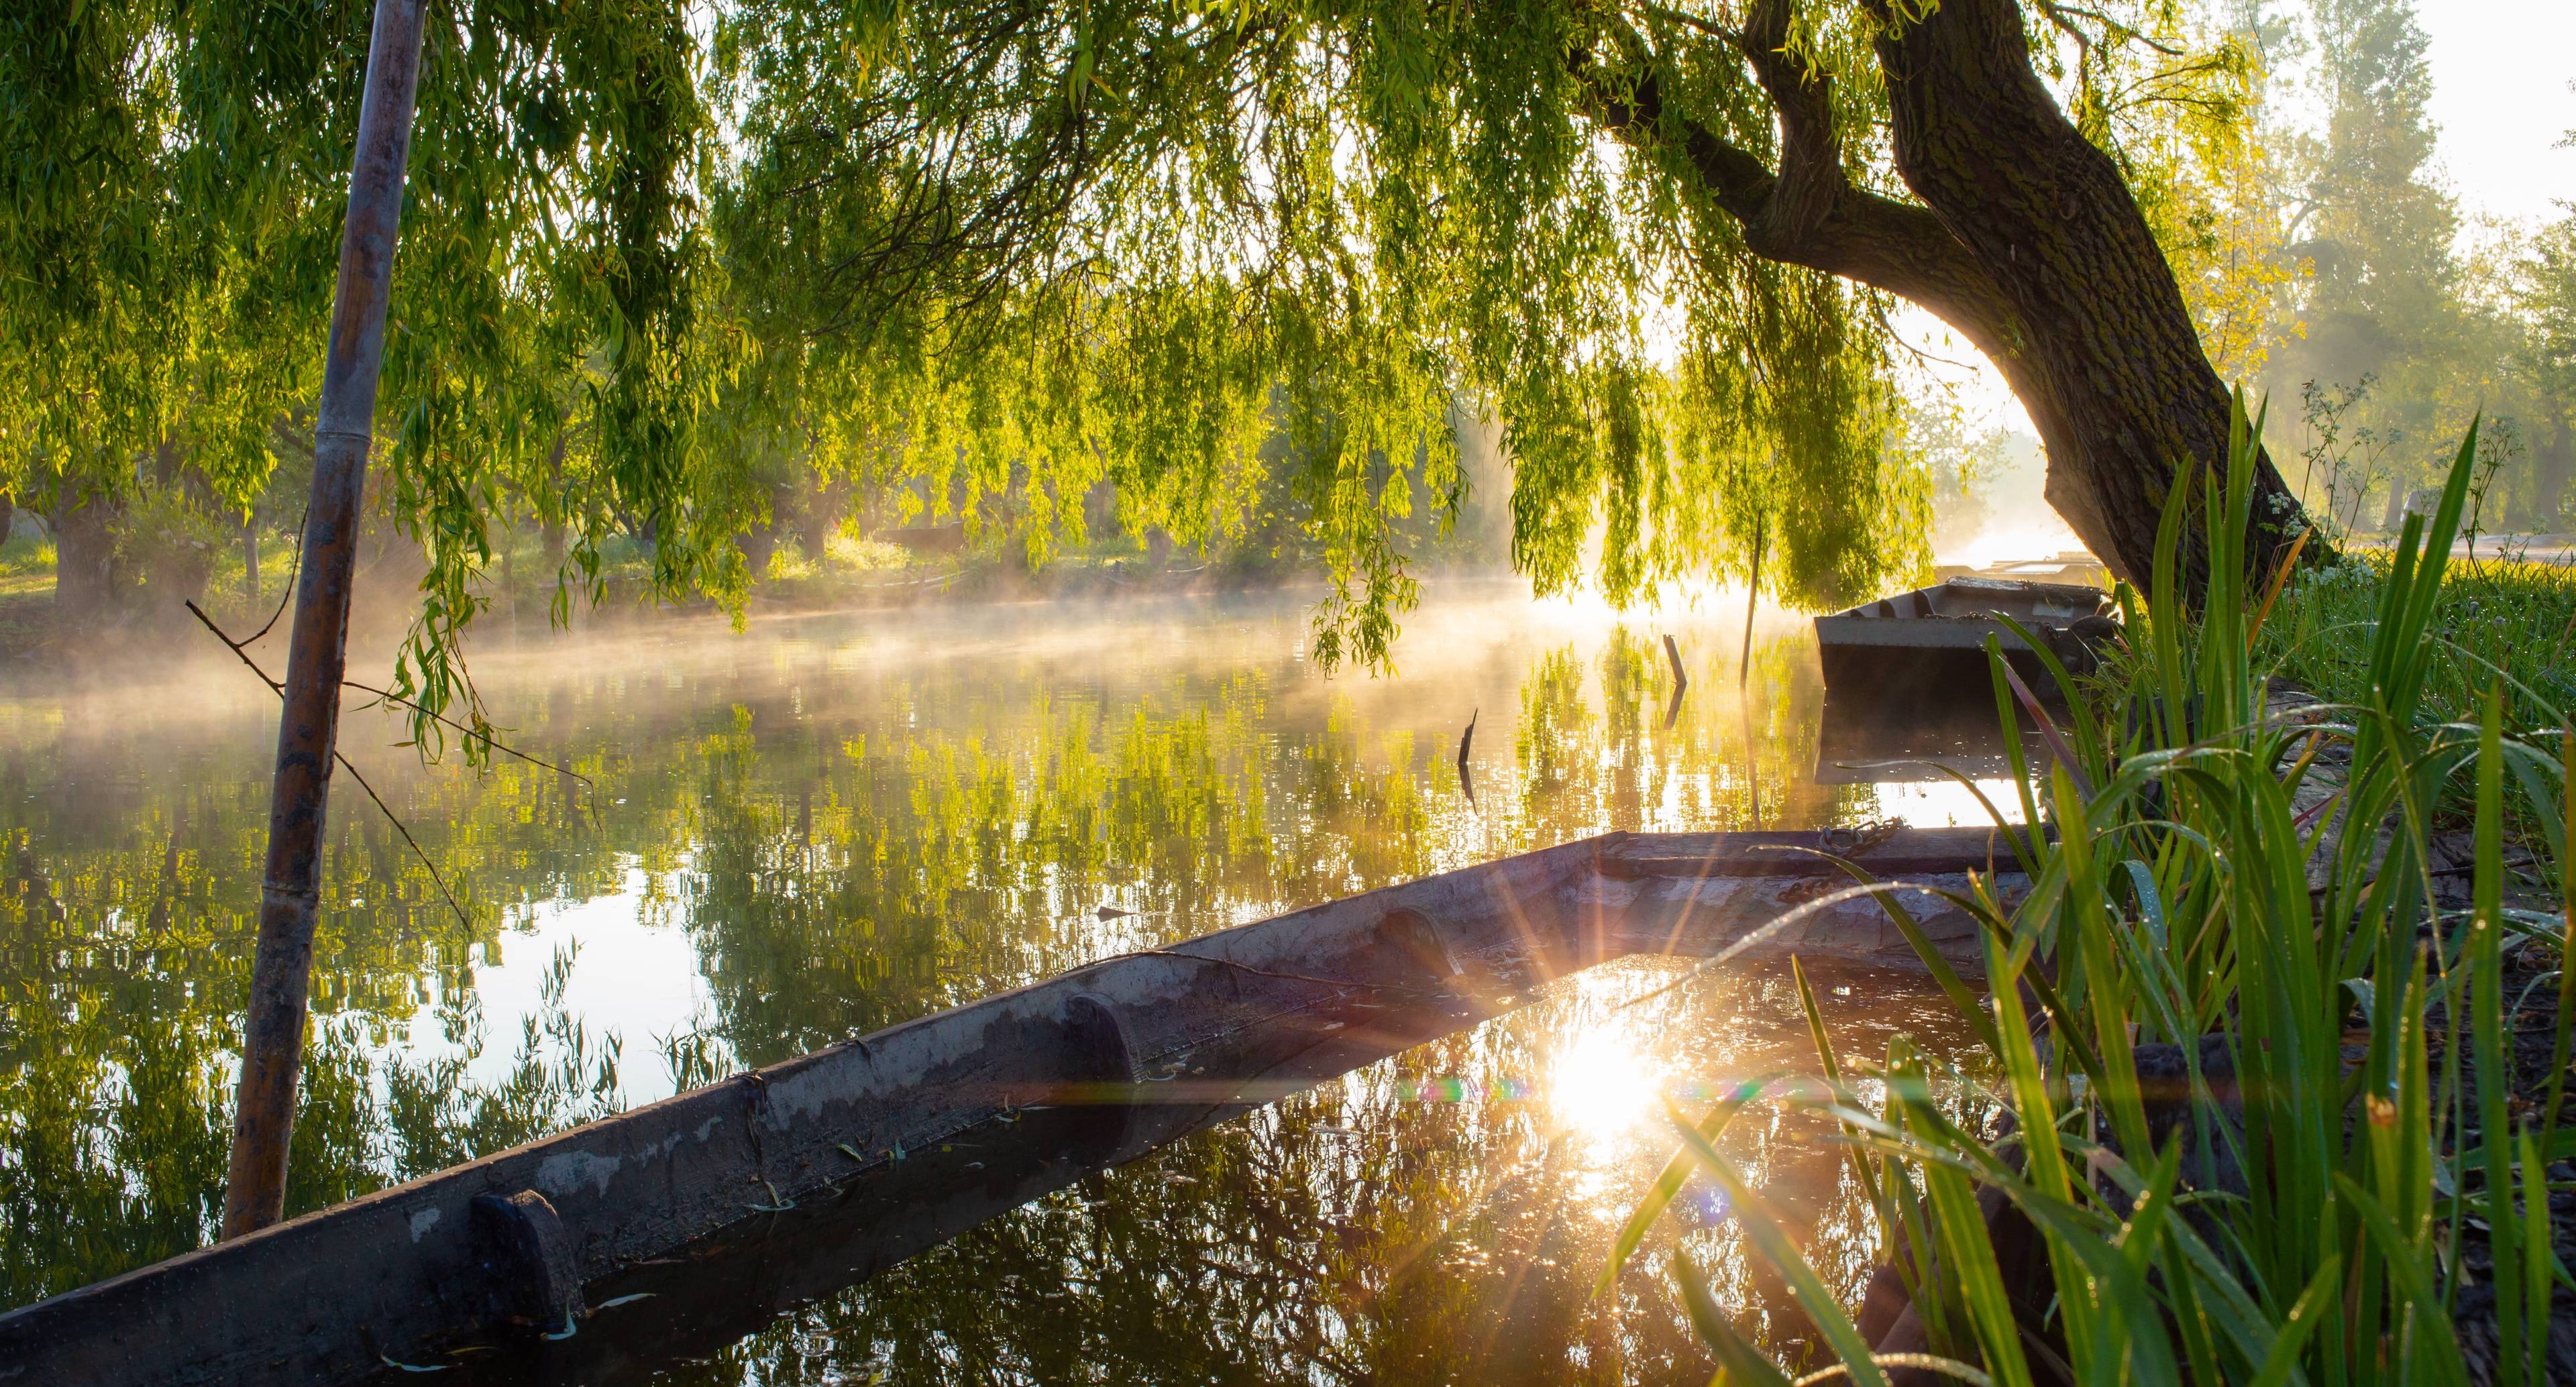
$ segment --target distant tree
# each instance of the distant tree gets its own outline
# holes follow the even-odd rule
[[[2518,302],[2530,325],[2525,361],[2534,399],[2533,416],[2534,495],[2530,523],[2554,529],[2562,525],[2567,484],[2576,474],[2576,411],[2576,209],[2562,208],[2564,214],[2535,236],[2518,266]]]
[[[1904,411],[1902,445],[1918,460],[1929,482],[1934,545],[1965,543],[1976,538],[1994,512],[1989,496],[1995,480],[1990,437],[1971,438],[1958,410],[1933,397],[1910,398]]]
[[[2435,180],[2435,132],[2426,110],[2432,88],[2425,35],[2415,21],[2412,0],[2312,0],[2314,80],[2325,114],[2325,126],[2300,152],[2305,171],[2293,246],[2314,268],[2296,303],[2305,334],[2281,354],[2274,392],[2295,398],[2301,382],[2348,386],[2372,377],[2373,427],[2432,446],[2445,424],[2438,416],[2447,384],[2463,366],[2465,329],[2460,267],[2452,251],[2459,224],[2452,196]]]

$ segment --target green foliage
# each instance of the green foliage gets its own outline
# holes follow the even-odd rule
[[[651,528],[661,592],[739,590],[732,538],[750,508],[725,457],[700,440],[699,419],[747,350],[740,326],[703,308],[724,289],[693,191],[711,176],[698,44],[676,6],[576,6],[569,10],[496,5],[431,12],[380,396],[384,509],[430,560],[399,686],[435,706],[458,695],[456,635],[481,605],[473,579],[492,555],[491,524],[530,514],[570,528],[574,580],[596,573],[597,546],[622,526]],[[43,270],[0,282],[0,480],[22,502],[53,513],[87,495],[115,504],[184,481],[200,510],[238,514],[255,504],[278,464],[278,436],[317,386],[368,27],[368,6],[349,2],[299,10],[259,2],[189,7],[45,0],[0,24],[0,255]],[[144,455],[185,459],[186,477],[136,468]]]
[[[2426,110],[2433,90],[2425,39],[2409,0],[2315,0],[2317,79],[2328,110],[2323,140],[2311,156],[2309,197],[2314,205],[2314,238],[2307,249],[2317,268],[2306,308],[2308,335],[2293,354],[2302,368],[2326,380],[2350,382],[2426,355],[2455,324],[2457,273],[2450,247],[2458,219],[2451,199],[2433,180],[2434,130]],[[2424,434],[2431,419],[2420,416],[2407,421]]]
[[[2325,493],[2326,474],[2317,474],[2306,499],[2333,509],[2346,530],[2390,531],[2407,492],[2440,483],[2452,440],[2474,413],[2502,468],[2478,490],[2474,529],[2557,530],[2576,456],[2565,432],[2576,384],[2550,365],[2557,328],[2562,228],[2462,227],[2462,215],[2437,171],[2428,44],[2411,0],[2313,0],[2275,37],[2280,48],[2312,58],[2308,92],[2323,115],[2322,129],[2300,134],[2276,128],[2265,160],[2284,176],[2272,210],[2290,240],[2278,255],[2300,269],[2279,285],[2277,307],[2296,333],[2267,363],[2272,399],[2302,398],[2331,405],[2345,442],[2374,457],[2341,494]]]
[[[2451,562],[2445,576],[2425,657],[2428,668],[2419,720],[2427,726],[2472,720],[2491,686],[2504,681],[2506,726],[2514,735],[2531,736],[2571,725],[2568,713],[2576,702],[2576,573],[2560,565],[2503,558]],[[2263,631],[2257,654],[2278,678],[2293,682],[2334,704],[2366,701],[2379,613],[2394,564],[2385,554],[2364,551],[2302,577],[2287,587]]]
[[[744,112],[744,159],[717,216],[755,320],[820,325],[797,368],[800,411],[890,418],[891,443],[939,493],[991,494],[1003,475],[952,476],[977,456],[1025,471],[1030,493],[1060,496],[1106,475],[1119,486],[1123,514],[1201,543],[1241,517],[1224,483],[1266,426],[1289,432],[1300,495],[1334,589],[1319,618],[1322,651],[1376,657],[1410,585],[1389,521],[1458,494],[1445,413],[1460,401],[1500,423],[1513,466],[1514,560],[1550,592],[1587,579],[1619,601],[1692,574],[1747,579],[1760,549],[1765,588],[1795,606],[1824,607],[1921,570],[1928,486],[1892,435],[1883,298],[1754,253],[1671,140],[1604,141],[1600,113],[1651,80],[1667,109],[1766,156],[1777,152],[1773,107],[1723,28],[1742,15],[1528,6],[1465,15],[1289,6],[1079,8],[1009,3],[825,14],[792,4],[753,4],[731,14],[718,49],[729,95]],[[1868,13],[1821,5],[1802,18],[1792,49],[1836,79],[1833,115],[1858,178],[1885,180]],[[2061,31],[2072,90],[2107,94],[2139,73],[2139,40],[2177,22],[2159,10],[2107,32]],[[2098,133],[2112,143],[2145,112],[2207,106],[2176,87],[2132,91]]]
[[[2520,373],[2529,384],[2535,465],[2525,523],[2553,529],[2563,515],[2566,484],[2576,473],[2576,209],[2538,231],[2512,268],[2515,305],[2530,323],[2530,332],[2520,345]]]
[[[1515,3],[1474,10],[1256,0],[1216,7],[1019,0],[842,7],[750,0],[698,22],[678,5],[454,5],[432,12],[384,369],[381,506],[428,560],[398,688],[432,708],[465,699],[459,636],[484,604],[500,525],[565,535],[557,608],[600,592],[601,546],[622,533],[648,544],[656,593],[738,599],[747,576],[737,539],[780,518],[782,477],[842,488],[885,513],[1003,531],[1035,565],[1101,522],[1218,551],[1289,514],[1329,582],[1314,646],[1323,657],[1380,661],[1414,590],[1422,533],[1454,518],[1464,487],[1453,421],[1490,420],[1514,466],[1512,558],[1550,592],[1587,580],[1623,602],[1680,577],[1751,577],[1786,603],[1825,607],[1921,571],[1928,487],[1892,430],[1884,297],[1754,253],[1673,138],[1602,122],[1651,82],[1666,113],[1776,159],[1775,111],[1737,41],[1738,9]],[[0,25],[0,255],[39,269],[0,288],[0,481],[30,506],[133,500],[146,453],[178,457],[205,512],[293,514],[263,495],[316,381],[367,22],[366,5],[45,0]],[[2090,130],[2146,182],[2193,147],[2177,130],[2235,118],[2218,87],[2236,65],[2163,4],[2049,10],[2034,33]],[[1831,118],[1854,179],[1888,187],[1874,7],[1836,0],[1799,14],[1788,52],[1832,81]]]
[[[2411,519],[2381,582],[2357,698],[2290,719],[2268,707],[2262,631],[2271,597],[2240,588],[2237,556],[2251,490],[2239,479],[2204,508],[2212,576],[2205,606],[2186,610],[2174,579],[2187,487],[2170,504],[2152,591],[2106,688],[2067,687],[2075,719],[2063,732],[2024,698],[2051,751],[2040,766],[2014,757],[2025,801],[2043,805],[2054,839],[2033,842],[2029,890],[2010,898],[1985,877],[1948,896],[1982,926],[1999,1107],[2016,1135],[1996,1144],[1956,1125],[1931,1098],[1934,1069],[1901,1041],[1875,1066],[1826,1053],[1820,1105],[1842,1124],[1878,1213],[1881,1251],[1904,1275],[1943,1371],[1976,1381],[2468,1382],[2455,1316],[2473,1279],[2492,1286],[2495,1382],[2543,1382],[2555,1267],[2542,1158],[2557,1155],[2569,1015],[2561,1008],[2546,1066],[2515,1052],[2527,996],[2506,993],[2507,936],[2530,934],[2561,945],[2574,911],[2508,908],[2503,834],[2508,791],[2544,826],[2518,844],[2563,875],[2570,768],[2548,749],[2508,734],[2499,678],[2455,721],[2434,721],[2438,613],[2475,456],[2474,430],[2430,524]],[[2439,878],[2430,806],[2457,776],[2473,780],[2474,884],[2465,901]],[[2031,1227],[2052,1277],[2045,1289],[2004,1282],[1978,1186]],[[1879,1368],[1823,1315],[1838,1356],[1856,1380]],[[1700,1150],[1698,1162],[1736,1193],[1725,1161]],[[1803,1263],[1795,1248],[1764,1245],[1792,1276]],[[2238,415],[2239,462],[2255,430]]]

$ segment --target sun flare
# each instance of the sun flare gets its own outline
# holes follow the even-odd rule
[[[1582,1136],[1594,1150],[1606,1150],[1654,1119],[1658,1106],[1659,1078],[1655,1064],[1635,1045],[1626,1027],[1613,1022],[1594,1024],[1572,1034],[1556,1051],[1549,1075],[1548,1104],[1559,1129]]]

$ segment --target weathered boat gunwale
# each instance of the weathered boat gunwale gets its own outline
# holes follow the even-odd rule
[[[2049,652],[2075,673],[2091,669],[2098,644],[2118,629],[2109,594],[2089,585],[1957,577],[1813,619],[1827,695],[1849,711],[1939,704],[1954,698],[1981,702],[1991,691],[1985,649],[1990,640],[2042,697],[2055,698],[2055,682],[2046,677],[2039,651],[1996,615],[2003,612],[2049,647]]]
[[[1630,952],[1717,952],[1787,910],[1806,879],[1840,876],[1832,862],[1786,848],[1839,846],[1817,834],[1608,835],[1364,893],[1158,949],[1115,957],[685,1093],[0,1315],[0,1383],[342,1381],[524,1312],[530,1273],[495,1244],[477,1198],[541,1194],[563,1251],[544,1279],[579,1288],[761,1213],[886,1173],[904,1147],[925,1148],[1034,1105],[1085,1103],[1101,1108],[1105,1149],[1128,1144],[1121,1113],[1160,1099],[1144,1070],[1182,1055],[1228,1049],[1249,1056],[1308,1018],[1405,1008],[1470,1021],[1513,999],[1524,985]],[[1844,845],[1884,877],[1979,870],[2011,854],[1983,830],[1904,830],[1883,843]],[[1762,945],[1766,952],[1847,950],[1896,963],[1875,907],[1863,902]]]
[[[1747,831],[1702,835],[1636,835],[1600,854],[1599,871],[1609,877],[1696,876],[1734,878],[1769,876],[1831,876],[1841,873],[1828,857],[1864,857],[1875,876],[1950,875],[1966,870],[1992,871],[2014,866],[2013,849],[1989,829],[1902,829],[1874,843],[1827,833],[1792,831]],[[1705,849],[1691,850],[1697,840],[1712,840]]]
[[[1915,589],[1813,619],[1820,643],[1830,645],[1941,649],[1981,649],[1987,636],[1994,635],[2006,650],[2026,651],[2031,648],[1992,614],[1998,609],[2019,607],[2010,615],[2033,631],[2058,632],[2087,617],[2109,615],[2109,595],[2089,585],[1955,578],[1925,588]]]

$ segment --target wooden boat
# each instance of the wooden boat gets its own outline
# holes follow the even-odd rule
[[[2093,586],[1963,576],[1814,619],[1828,696],[1839,701],[1887,702],[1958,693],[1974,699],[1992,696],[1984,643],[1991,635],[2036,691],[2048,694],[2054,689],[2029,646],[1996,616],[2006,615],[2048,642],[2053,653],[2073,671],[2090,670],[2096,645],[2117,635],[2116,608],[2107,592]]]
[[[577,1336],[589,1304],[619,1302],[675,1265],[670,1255],[760,1220],[762,1253],[732,1270],[758,1290],[727,1305],[784,1308],[848,1283],[1061,1185],[1294,1090],[1497,1014],[1556,976],[1641,951],[1750,959],[1790,954],[1908,968],[1921,964],[1870,899],[1817,904],[1843,875],[1807,848],[1843,852],[1885,880],[1950,885],[2011,855],[1987,830],[1901,829],[1875,835],[1788,833],[1609,835],[1402,884],[1158,949],[1122,955],[534,1142],[0,1315],[0,1387],[356,1381],[396,1365],[451,1365],[450,1349],[522,1342],[551,1355],[600,1355],[595,1381],[635,1376],[654,1349],[715,1348],[757,1325],[687,1313],[676,1294],[645,1315],[614,1309]],[[1902,890],[1900,898],[1963,973],[1980,972],[1973,926],[1925,890]],[[974,1164],[929,1154],[972,1144]]]

